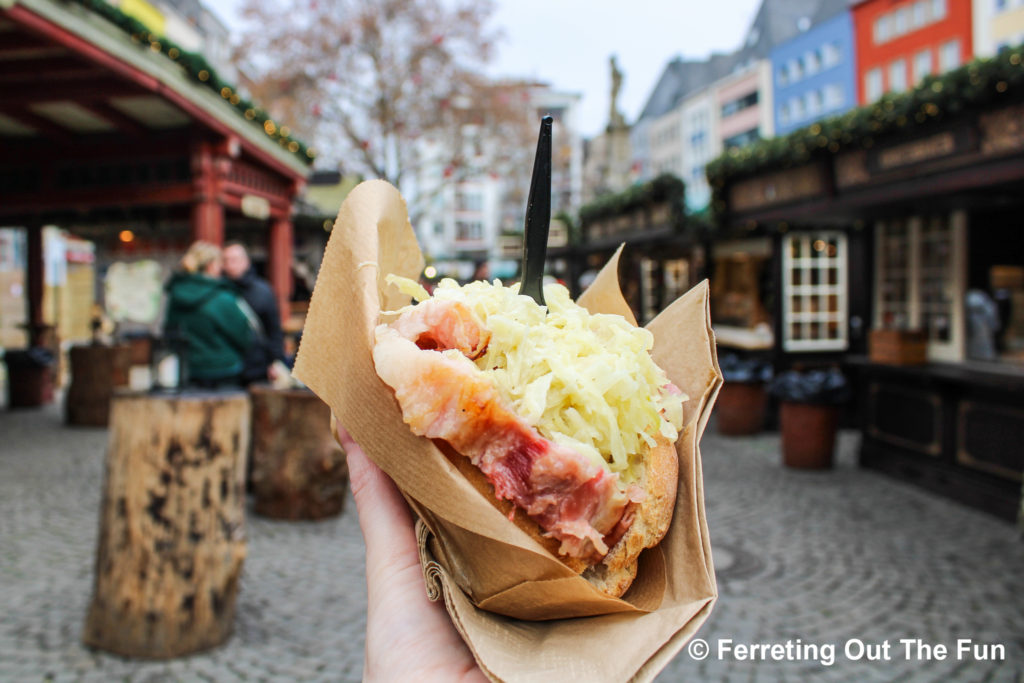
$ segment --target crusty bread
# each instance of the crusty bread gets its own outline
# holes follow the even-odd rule
[[[625,593],[636,575],[638,558],[643,549],[657,545],[666,533],[671,522],[675,503],[678,475],[678,457],[673,445],[659,435],[657,445],[644,454],[645,468],[638,484],[645,491],[645,498],[635,512],[634,520],[624,535],[610,550],[599,564],[591,566],[583,559],[558,555],[559,541],[544,535],[543,529],[510,501],[497,499],[492,485],[478,468],[444,441],[434,440],[436,444],[449,460],[487,500],[568,567],[588,580],[599,590],[612,597],[618,597]]]
[[[656,447],[645,453],[643,473],[638,484],[647,496],[640,504],[632,523],[622,539],[612,547],[600,563],[588,569],[583,576],[601,591],[613,597],[618,597],[626,592],[636,575],[639,555],[646,548],[656,546],[666,534],[672,519],[676,498],[678,478],[678,457],[675,446],[659,435]]]

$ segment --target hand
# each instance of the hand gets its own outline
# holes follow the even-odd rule
[[[364,681],[486,681],[465,644],[457,633],[441,603],[433,603],[428,600],[422,574],[411,512],[391,479],[365,456],[364,452],[339,424],[338,439],[346,451],[351,485],[366,546],[367,610]]]

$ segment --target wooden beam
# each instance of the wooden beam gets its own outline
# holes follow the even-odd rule
[[[26,261],[27,283],[27,314],[29,329],[29,346],[35,346],[41,344],[43,340],[43,322],[44,263],[42,226],[38,224],[27,227]]]
[[[50,119],[39,115],[23,106],[0,104],[0,113],[18,122],[35,130],[43,136],[50,138],[64,144],[71,144],[75,139],[73,132]],[[0,97],[0,102],[4,101]]]
[[[44,102],[65,101],[73,101],[78,103],[104,101],[112,97],[146,94],[144,90],[137,86],[120,79],[106,77],[59,83],[38,82],[31,84],[0,84],[0,103],[15,105],[25,105]]]
[[[292,283],[291,268],[293,256],[293,228],[290,218],[284,217],[272,221],[267,243],[268,265],[268,279],[271,285],[278,303],[282,324],[286,321],[289,315],[289,302],[292,291]]]
[[[0,195],[0,217],[29,213],[60,210],[81,211],[111,207],[186,205],[194,202],[195,194],[191,183],[173,183],[175,184],[140,186],[122,186],[104,189],[88,188],[69,190],[57,190],[49,189],[40,192]]]
[[[54,47],[51,43],[35,35],[22,31],[5,31],[0,34],[0,59],[6,59],[12,56],[19,56],[28,53],[35,53],[45,49],[50,49]]]
[[[65,47],[143,89],[160,95],[206,127],[221,136],[236,135],[236,128],[212,114],[190,97],[168,85],[134,65],[121,60],[90,42],[21,5],[16,5],[5,11],[8,17],[27,29],[54,43]],[[259,144],[243,138],[242,142],[245,152],[264,165],[289,178],[303,178],[305,173],[297,171]],[[8,102],[4,95],[19,96],[15,93],[6,93],[0,88],[0,101]],[[45,100],[31,98],[28,102],[53,100],[52,92]],[[251,124],[240,119],[237,127]],[[120,94],[106,91],[106,97]],[[69,99],[66,95],[56,99]]]
[[[152,131],[136,119],[127,115],[107,102],[89,102],[87,103],[76,103],[80,106],[110,123],[132,138],[141,138]]]
[[[192,168],[194,195],[194,204],[192,216],[192,231],[193,239],[206,241],[218,245],[223,244],[224,238],[225,216],[224,206],[219,202],[219,181],[216,160],[212,152],[212,144],[208,142],[201,142],[194,147],[192,157]]]
[[[66,54],[61,55],[12,60],[0,61],[0,83],[57,79],[76,78],[80,77],[84,74],[91,75],[98,75],[103,74],[96,67]]]

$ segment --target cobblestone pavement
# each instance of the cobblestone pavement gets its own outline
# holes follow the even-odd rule
[[[1024,682],[1024,545],[1013,526],[855,466],[856,434],[843,434],[836,470],[817,473],[784,470],[779,463],[777,436],[725,440],[709,431],[703,442],[707,508],[721,596],[716,608],[698,635],[711,645],[711,656],[700,662],[681,651],[658,681],[708,680],[740,681],[831,680],[993,681]],[[235,634],[225,646],[210,652],[168,662],[132,661],[88,650],[79,642],[90,593],[106,430],[63,427],[56,407],[38,411],[0,412],[0,681],[358,681],[362,670],[365,597],[362,543],[351,499],[340,519],[316,523],[275,522],[248,516],[249,549],[239,599]],[[741,661],[736,655],[716,656],[725,638],[739,644],[816,645],[818,655],[799,662]],[[1000,661],[957,660],[956,644],[958,639],[1004,647]],[[951,649],[945,661],[908,658],[900,639],[913,638]],[[890,661],[864,661],[888,640]],[[836,646],[834,665],[823,665],[828,645]],[[858,662],[859,643],[872,648]]]

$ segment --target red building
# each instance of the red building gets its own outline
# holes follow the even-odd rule
[[[863,0],[852,7],[857,61],[857,82],[858,102],[863,105],[873,102],[886,92],[908,90],[929,74],[937,74],[956,68],[971,59],[973,53],[971,0]]]

